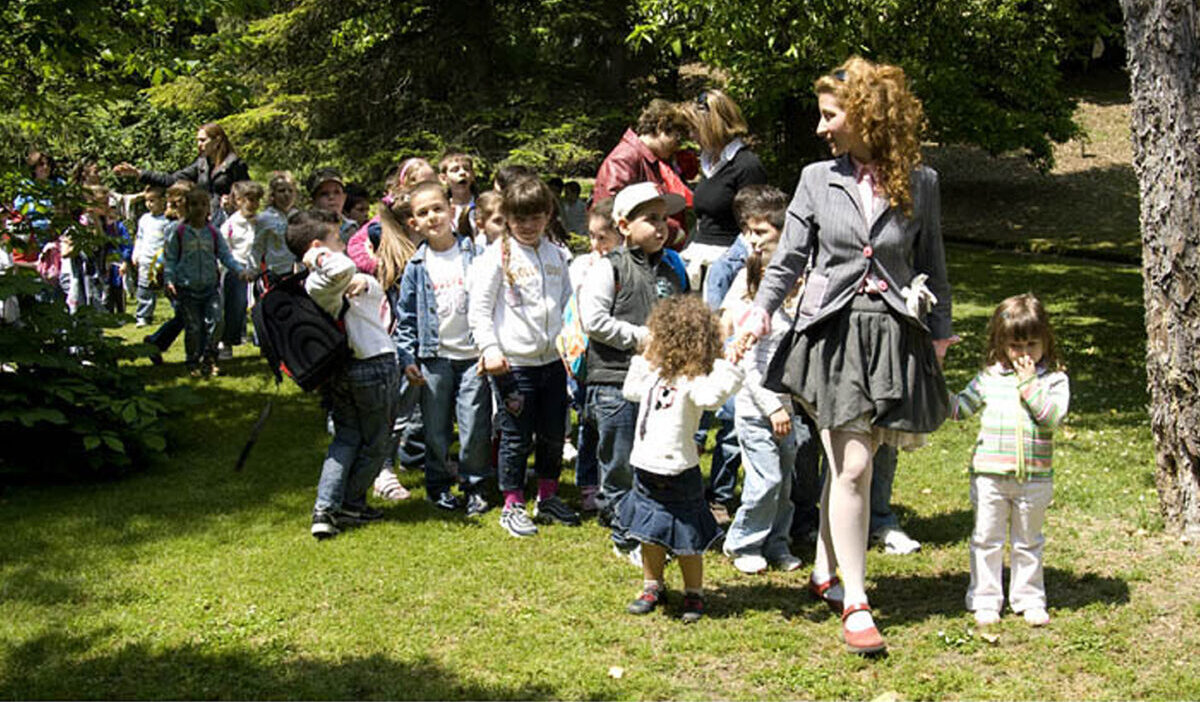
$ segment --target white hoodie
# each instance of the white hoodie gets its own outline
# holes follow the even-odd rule
[[[567,258],[563,250],[543,236],[536,246],[524,246],[513,237],[509,238],[508,276],[504,269],[503,240],[494,241],[475,261],[471,270],[468,317],[473,336],[483,358],[491,359],[504,355],[512,366],[534,367],[560,361],[554,341],[561,331],[562,315],[572,291]]]

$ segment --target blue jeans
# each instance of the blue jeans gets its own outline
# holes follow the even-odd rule
[[[150,279],[153,265],[152,261],[141,261],[137,267],[137,284],[135,296],[137,302],[135,315],[137,319],[149,323],[153,318],[157,300],[157,294]]]
[[[524,489],[526,465],[531,451],[535,456],[535,471],[538,478],[557,480],[561,473],[565,428],[563,420],[568,404],[566,392],[566,373],[562,363],[556,360],[542,366],[514,367],[509,374],[491,377],[501,404],[497,414],[500,436],[498,459],[499,487],[502,491],[518,491]]]
[[[894,478],[897,467],[898,452],[895,446],[884,445],[879,448],[874,457],[871,487],[869,532],[873,534],[887,528],[899,528],[899,522],[890,505]]]
[[[602,515],[609,520],[612,528],[612,539],[618,547],[626,549],[633,548],[637,543],[629,538],[615,511],[618,503],[633,487],[633,470],[629,461],[633,446],[639,405],[625,399],[619,387],[610,385],[592,385],[587,388],[586,417],[587,423],[595,427],[597,435],[596,453],[600,476],[600,492],[597,502]]]
[[[397,446],[396,459],[405,468],[415,470],[423,470],[425,463],[425,431],[420,400],[421,391],[419,386],[412,385],[406,378],[402,377],[398,396],[399,406],[396,426]]]
[[[242,343],[246,325],[247,295],[247,284],[236,274],[226,270],[223,278],[224,320],[224,331],[222,340],[227,348]]]
[[[220,293],[215,285],[209,289],[197,290],[179,288],[177,298],[177,311],[182,313],[185,333],[185,364],[189,369],[196,368],[201,361],[210,362],[215,358],[217,340],[221,332],[222,319]]]
[[[343,506],[361,507],[365,505],[367,490],[394,448],[392,432],[399,395],[399,371],[394,354],[386,354],[363,360],[351,360],[333,377],[328,385],[335,431],[322,467],[314,510],[335,512]]]
[[[587,389],[586,385],[576,383],[573,379],[569,379],[569,384],[572,388],[573,404],[576,410],[578,419],[577,456],[576,460],[575,479],[576,487],[581,488],[588,487],[595,488],[599,487],[599,466],[597,454],[598,435],[595,425],[586,421],[587,405]]]
[[[459,452],[459,477],[468,492],[479,492],[490,473],[491,455],[491,425],[492,401],[488,382],[478,373],[476,360],[453,360],[435,357],[420,359],[419,364],[426,383],[421,389],[421,412],[424,422],[426,446],[424,462],[427,494],[433,497],[449,489],[454,478],[446,468],[455,420],[458,424]]]
[[[790,554],[788,542],[794,509],[790,499],[797,446],[795,431],[782,438],[775,437],[770,419],[762,416],[747,417],[740,415],[735,420],[738,437],[742,448],[745,476],[740,505],[726,536],[725,552],[735,555],[760,555],[772,561]]]
[[[734,420],[733,397],[714,415],[719,423],[716,434],[710,469],[709,485],[706,491],[706,498],[710,503],[715,502],[727,505],[734,502],[739,469],[741,462],[741,452]]]

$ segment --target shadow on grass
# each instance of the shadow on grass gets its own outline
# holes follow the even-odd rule
[[[974,517],[971,509],[961,509],[929,515],[923,515],[905,505],[892,502],[892,509],[908,534],[921,543],[931,545],[947,545],[968,541],[974,526]]]
[[[192,646],[162,648],[133,643],[105,656],[89,653],[101,636],[82,637],[52,632],[9,649],[6,675],[0,681],[0,699],[56,698],[61,699],[258,699],[544,699],[556,697],[554,689],[533,682],[516,687],[470,683],[428,657],[402,663],[379,654],[363,657],[346,657],[328,661],[291,658],[283,648],[244,648],[215,652]]]
[[[964,596],[970,579],[966,571],[940,575],[868,575],[873,584],[868,594],[882,624],[904,624],[922,621],[933,616],[955,616],[964,612]],[[801,578],[794,586],[768,581],[753,583],[723,583],[715,585],[706,596],[706,615],[715,618],[734,617],[745,611],[778,611],[784,618],[820,622],[836,616],[826,604],[811,598]],[[1080,574],[1048,566],[1045,570],[1045,584],[1051,609],[1081,609],[1097,603],[1116,605],[1128,603],[1130,594],[1128,584],[1122,579],[1088,573]]]

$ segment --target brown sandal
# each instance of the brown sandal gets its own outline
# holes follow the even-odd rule
[[[854,632],[845,629],[845,621],[851,614],[861,611],[871,612],[871,607],[866,603],[858,603],[845,608],[842,614],[843,628],[843,639],[848,649],[853,653],[865,655],[879,653],[886,650],[886,645],[877,627],[873,626],[865,630]]]
[[[834,613],[841,614],[843,609],[843,600],[839,599],[835,599],[827,596],[828,591],[840,583],[839,578],[835,575],[828,580],[822,583],[818,584],[810,578],[807,586],[810,596],[817,600],[824,601],[831,609]]]

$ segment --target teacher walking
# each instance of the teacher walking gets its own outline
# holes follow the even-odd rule
[[[740,323],[734,356],[744,352],[769,329],[769,318],[810,264],[794,328],[776,352],[764,382],[769,388],[794,394],[818,427],[829,465],[822,496],[820,536],[808,590],[842,614],[844,642],[853,653],[876,653],[886,647],[873,619],[864,586],[873,453],[882,443],[913,449],[945,420],[948,400],[940,363],[952,342],[951,305],[940,227],[940,199],[937,172],[920,164],[920,133],[924,120],[921,102],[910,92],[904,70],[855,57],[815,82],[820,118],[816,133],[829,144],[835,158],[810,165],[804,169],[787,213],[782,241],[767,270],[753,304]]]

